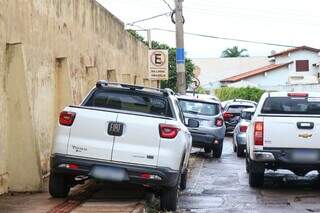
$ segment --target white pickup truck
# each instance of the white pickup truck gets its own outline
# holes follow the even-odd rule
[[[95,87],[79,106],[67,106],[60,115],[59,124],[56,131],[51,161],[51,172],[49,186],[49,192],[54,197],[66,197],[71,187],[78,184],[77,179],[83,176],[103,181],[126,182],[149,186],[160,195],[161,210],[176,210],[178,188],[184,189],[186,185],[188,161],[191,149],[192,137],[184,123],[184,118],[177,99],[169,89],[160,90],[130,85],[114,84],[103,81],[98,81]],[[196,127],[200,124],[195,120],[189,121],[189,125]]]
[[[302,176],[313,170],[320,171],[320,93],[275,92],[265,93],[261,98],[251,123],[248,128],[247,133],[247,145],[246,168],[249,175],[249,183],[251,187],[259,187],[263,185],[264,179],[264,173],[266,169],[276,170],[279,169],[286,169],[292,171],[297,175]]]

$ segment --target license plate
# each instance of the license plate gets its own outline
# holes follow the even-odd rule
[[[94,166],[91,170],[89,174],[89,176],[99,180],[109,181],[116,182],[128,181],[129,179],[128,175],[125,169],[113,167],[103,166]]]
[[[298,151],[294,151],[292,155],[292,159],[295,161],[300,162],[307,162],[318,161],[319,157],[319,156],[318,152],[311,150],[300,150]]]

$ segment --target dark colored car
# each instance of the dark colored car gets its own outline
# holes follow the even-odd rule
[[[223,116],[225,122],[226,128],[226,132],[232,132],[238,123],[240,119],[240,115],[242,111],[243,110],[249,108],[255,108],[257,105],[257,103],[252,101],[238,99],[234,99],[236,100],[233,100],[225,102]]]

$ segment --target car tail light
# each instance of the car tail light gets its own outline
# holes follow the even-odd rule
[[[60,125],[69,126],[71,126],[73,124],[76,114],[77,113],[64,111],[60,113],[59,121]]]
[[[264,130],[264,123],[262,122],[255,122],[254,127],[254,143],[255,145],[259,145],[263,146],[263,142]]]
[[[231,118],[235,116],[233,114],[228,112],[224,112],[223,115],[223,119],[226,120],[230,119]]]
[[[247,130],[248,126],[240,126],[240,132],[245,133]]]
[[[224,120],[221,118],[216,118],[215,122],[215,126],[220,127],[222,127],[224,123]]]
[[[159,125],[159,129],[160,137],[163,138],[171,139],[175,138],[180,130],[181,129],[177,127],[177,126],[169,124],[161,124]]]
[[[286,94],[290,97],[308,97],[308,93],[298,93],[293,92]]]

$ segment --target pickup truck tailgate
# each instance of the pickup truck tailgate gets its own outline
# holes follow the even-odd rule
[[[264,117],[264,134],[265,132],[264,141],[264,146],[267,147],[293,148],[320,148],[320,123],[319,119],[310,117],[289,117],[282,116],[278,117]]]
[[[165,119],[150,116],[141,116],[126,114],[121,114],[119,113],[117,121],[118,122],[123,124],[123,134],[120,136],[115,138],[112,157],[113,161],[123,162],[127,162],[155,166],[157,165],[160,142],[159,128],[159,124],[165,123]]]
[[[114,136],[108,134],[108,124],[111,122],[116,121],[117,117],[117,113],[104,111],[93,110],[82,108],[70,108],[76,115],[74,122],[71,128],[68,147],[68,154],[75,156],[92,158],[102,160],[111,160],[112,151]]]

